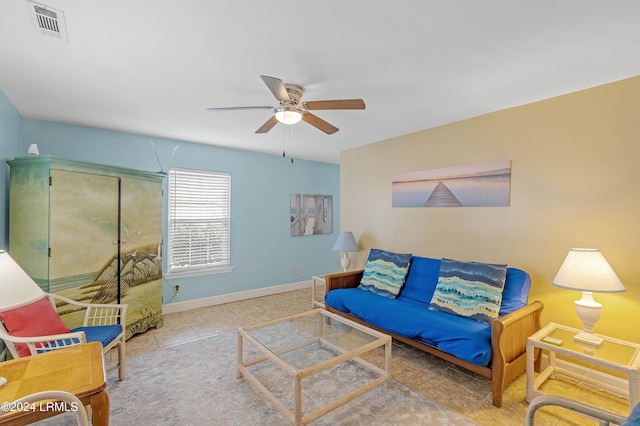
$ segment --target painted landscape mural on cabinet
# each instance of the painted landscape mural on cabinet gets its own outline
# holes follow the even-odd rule
[[[66,166],[62,170],[55,165],[46,172],[48,206],[33,196],[34,188],[41,186],[44,170],[39,173],[11,173],[11,201],[19,197],[22,201],[10,204],[11,215],[17,218],[11,225],[10,242],[12,255],[16,252],[20,264],[45,291],[56,293],[80,301],[96,303],[127,303],[129,307],[127,315],[127,337],[154,327],[162,327],[162,233],[162,179],[129,176],[120,172],[110,175],[103,170],[98,172]],[[82,325],[84,311],[79,311],[67,305],[59,305],[58,311],[64,321],[72,328]],[[42,217],[36,220],[21,220],[18,210]],[[34,224],[43,221],[49,232],[33,232]],[[49,265],[43,268],[42,262]]]

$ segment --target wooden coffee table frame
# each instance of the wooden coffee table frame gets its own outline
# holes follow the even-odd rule
[[[390,336],[371,329],[322,309],[315,309],[303,313],[238,329],[238,378],[245,377],[284,415],[293,423],[297,425],[304,425],[309,423],[365,393],[385,382],[389,383],[391,377],[390,368],[391,360],[392,340]],[[381,376],[330,403],[303,416],[302,397],[302,383],[304,378],[350,360],[357,362],[365,368]],[[282,349],[276,353],[272,352],[248,333],[253,330],[313,315],[318,315],[320,333],[316,338],[307,340]],[[268,360],[272,361],[294,379],[294,411],[284,404],[246,368]],[[375,337],[376,340],[350,351],[341,348],[323,339],[322,330],[322,323],[329,318]],[[318,343],[335,350],[339,355],[327,360],[303,369],[298,369],[292,366],[282,359],[280,355]],[[385,347],[385,368],[382,369],[364,360],[360,356],[381,346]],[[243,360],[243,344],[244,340],[260,351],[262,356],[248,360]]]

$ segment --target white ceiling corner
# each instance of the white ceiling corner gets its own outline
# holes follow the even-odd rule
[[[61,42],[33,30],[25,0],[1,1],[0,7],[0,87],[23,117],[88,126],[280,155],[284,141],[295,157],[338,164],[340,151],[446,123],[634,76],[640,74],[640,56],[636,53],[640,38],[640,3],[636,0],[547,0],[529,1],[497,0],[409,0],[398,2],[360,0],[311,2],[174,0],[125,0],[97,1],[46,0],[41,3],[64,12],[69,42]],[[367,106],[365,111],[319,111],[315,114],[341,129],[330,136],[303,122],[291,128],[279,124],[266,134],[253,133],[270,117],[268,110],[207,112],[205,107],[216,107],[278,104],[260,78],[261,73],[305,86],[304,100],[363,98]]]

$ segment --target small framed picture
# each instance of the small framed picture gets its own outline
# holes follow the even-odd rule
[[[292,194],[290,204],[290,228],[292,237],[310,235],[331,234],[333,231],[332,221],[333,215],[333,208],[332,195],[302,194]]]

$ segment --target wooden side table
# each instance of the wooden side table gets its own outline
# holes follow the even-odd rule
[[[109,400],[107,392],[102,348],[99,342],[90,343],[67,347],[41,354],[16,359],[0,363],[0,376],[4,376],[7,380],[7,385],[0,390],[0,403],[11,402],[30,394],[48,390],[63,390],[74,394],[81,400],[83,404],[91,406],[93,417],[92,422],[93,426],[107,426],[109,422]],[[53,410],[49,411],[46,405],[35,405],[33,410],[13,411],[6,413],[4,403],[0,411],[0,424],[19,425],[30,424],[36,421],[59,414],[60,411]]]
[[[599,347],[574,342],[573,338],[580,330],[553,323],[550,323],[527,339],[526,358],[526,398],[529,403],[537,396],[546,394],[540,390],[541,385],[549,378],[553,378],[556,373],[576,379],[602,389],[619,393],[619,389],[605,383],[560,367],[556,362],[557,355],[576,360],[624,374],[628,377],[628,394],[630,410],[640,401],[640,344],[625,341],[601,335],[604,340],[603,344]],[[537,348],[548,352],[548,366],[541,371],[535,378],[534,373],[534,353]]]

